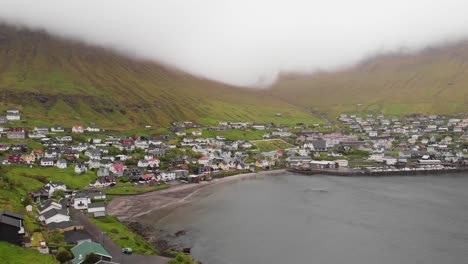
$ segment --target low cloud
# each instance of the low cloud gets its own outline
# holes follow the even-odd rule
[[[324,1],[308,0],[231,0],[150,0],[146,1],[98,0],[65,1],[61,0],[0,0],[0,20],[43,29],[55,34],[82,40],[89,43],[108,46],[140,57],[157,60],[178,67],[191,73],[232,84],[246,86],[262,86],[273,82],[279,73],[285,71],[308,72],[318,70],[329,70],[352,64],[371,54],[394,51],[401,49],[417,50],[426,46],[465,38],[468,34],[468,1],[444,0],[398,0],[390,1],[368,0],[330,0]]]

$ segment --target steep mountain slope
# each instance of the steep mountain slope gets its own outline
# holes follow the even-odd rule
[[[15,28],[0,24],[0,108],[19,107],[29,120],[48,120],[58,124],[93,123],[104,127],[129,128],[144,124],[165,125],[174,120],[193,120],[206,123],[210,123],[220,120],[246,120],[262,122],[292,123],[297,121],[312,123],[318,120],[301,109],[263,92],[234,87],[196,77],[180,71],[151,62],[131,59],[100,47],[90,46],[76,42],[55,37],[43,32]],[[274,115],[278,112],[282,112],[282,118]]]
[[[380,111],[391,114],[422,113],[455,113],[468,111],[468,41],[427,49],[414,54],[389,54],[370,58],[351,68],[335,72],[323,72],[307,75],[285,75],[272,87],[271,94],[285,99],[292,103],[306,107],[313,110],[335,114],[344,111]]]

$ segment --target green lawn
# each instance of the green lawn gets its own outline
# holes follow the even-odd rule
[[[107,194],[111,194],[115,195],[124,194],[137,194],[155,190],[165,189],[170,187],[170,185],[166,184],[157,185],[144,187],[138,187],[131,183],[118,183],[116,186],[102,190]]]
[[[118,245],[123,248],[128,247],[132,248],[134,253],[139,254],[155,254],[156,252],[155,248],[146,240],[142,237],[134,233],[127,228],[126,225],[118,221],[116,217],[110,215],[100,218],[90,218],[90,220],[100,228]]]
[[[52,255],[46,255],[41,253],[35,249],[28,249],[4,242],[0,242],[0,255],[1,263],[16,264],[34,263],[35,264],[45,264],[60,263],[56,261]]]
[[[17,165],[12,165],[5,168],[5,175],[10,179],[14,181],[22,182],[25,190],[30,191],[34,190],[42,186],[49,181],[59,181],[63,182],[71,189],[80,189],[86,186],[93,181],[96,177],[95,173],[91,171],[82,175],[78,175],[74,173],[74,167],[70,166],[66,169],[59,169],[54,167],[48,168],[44,168],[37,166],[30,168],[26,166]]]
[[[281,139],[271,139],[267,140],[264,140],[252,141],[252,145],[253,144],[258,147],[258,149],[262,152],[275,151],[273,150],[285,149],[289,148],[294,147],[294,146],[288,143]]]

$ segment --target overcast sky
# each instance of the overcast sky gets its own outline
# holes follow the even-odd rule
[[[92,43],[114,47],[132,54],[168,63],[195,74],[237,85],[249,85],[272,82],[280,71],[309,71],[334,69],[357,62],[366,56],[381,52],[395,51],[403,47],[412,50],[447,41],[454,41],[468,36],[468,0],[460,0],[294,0],[111,0],[0,0],[0,19],[29,26],[44,28],[50,32],[80,39]]]

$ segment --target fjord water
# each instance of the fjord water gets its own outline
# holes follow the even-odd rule
[[[353,177],[305,176],[286,173],[282,175],[261,176],[221,185],[212,190],[197,201],[177,209],[154,225],[170,233],[186,229],[187,234],[173,241],[192,247],[192,256],[205,264],[230,264],[253,263],[259,264],[306,263],[388,264],[401,263],[468,263],[468,174],[403,177]]]

